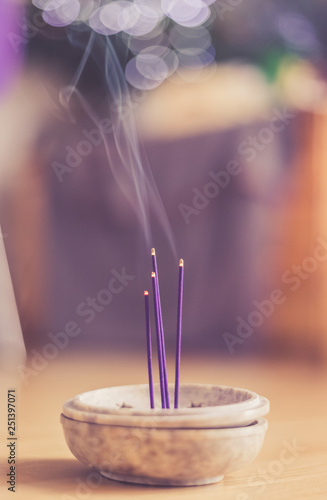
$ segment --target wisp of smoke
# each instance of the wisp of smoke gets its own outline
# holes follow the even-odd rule
[[[157,224],[159,223],[166,235],[173,251],[176,255],[173,233],[150,168],[146,159],[141,156],[134,117],[132,110],[133,106],[128,87],[117,56],[110,39],[91,32],[89,39],[82,58],[71,85],[61,90],[61,102],[68,110],[70,100],[73,94],[77,96],[83,109],[98,128],[104,143],[105,149],[112,172],[117,183],[131,205],[135,209],[143,229],[147,246],[153,245],[150,218],[154,218]],[[109,143],[108,138],[99,125],[100,119],[95,111],[78,89],[78,83],[88,58],[92,56],[96,54],[98,64],[104,68],[104,76],[109,90],[108,105],[110,112],[114,141]],[[114,147],[120,161],[117,162],[117,155],[112,155]]]
[[[48,24],[55,26],[68,26],[67,34],[72,45],[79,43],[75,36],[78,25],[89,29],[90,35],[83,51],[83,55],[71,84],[61,91],[61,103],[69,110],[69,104],[73,94],[77,96],[84,110],[98,128],[104,142],[107,157],[115,179],[120,188],[135,210],[144,232],[147,245],[152,245],[151,226],[152,221],[163,230],[176,256],[174,239],[169,221],[147,160],[141,156],[132,109],[133,105],[127,81],[133,86],[144,91],[156,87],[181,67],[190,65],[198,68],[212,62],[214,55],[210,34],[203,25],[207,22],[211,14],[209,5],[215,0],[33,0],[34,5],[43,10],[43,17]],[[89,57],[94,58],[103,71],[108,90],[108,97],[114,141],[110,142],[99,126],[100,120],[95,111],[78,89],[78,84]],[[110,37],[119,33],[128,50],[137,54],[127,64],[124,71],[121,65]],[[171,39],[162,36],[168,21],[174,25],[170,31]],[[180,43],[180,38],[184,39],[184,43]]]

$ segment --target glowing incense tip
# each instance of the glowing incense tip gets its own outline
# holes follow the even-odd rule
[[[151,278],[155,278],[156,275],[155,272],[152,272],[151,274]]]
[[[149,292],[148,291],[144,291],[144,296],[148,296],[149,294]]]
[[[154,256],[156,255],[155,250],[155,248],[152,248],[151,251],[151,255]]]
[[[180,267],[183,267],[184,265],[184,260],[182,259],[180,259],[179,264]]]

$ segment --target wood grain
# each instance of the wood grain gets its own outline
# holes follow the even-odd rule
[[[268,417],[269,427],[263,448],[258,458],[249,466],[238,472],[228,475],[221,483],[202,487],[180,488],[163,488],[145,487],[114,482],[103,478],[95,471],[78,462],[67,448],[59,421],[62,402],[78,393],[106,386],[145,382],[147,376],[145,355],[127,356],[117,353],[85,355],[63,352],[46,366],[39,374],[30,376],[26,385],[22,384],[17,394],[18,438],[17,454],[18,458],[17,491],[14,498],[21,500],[74,499],[112,499],[130,498],[139,499],[168,497],[172,500],[180,498],[251,500],[262,498],[266,500],[289,500],[326,499],[327,483],[327,438],[326,427],[327,405],[325,395],[327,376],[326,369],[282,362],[231,359],[223,360],[213,357],[183,357],[181,378],[183,382],[207,382],[246,387],[269,397],[272,409]],[[5,444],[1,438],[1,499],[13,498],[6,488],[4,477],[7,471]],[[173,375],[173,364],[168,364],[169,373]],[[4,421],[1,425],[2,438],[5,430]]]

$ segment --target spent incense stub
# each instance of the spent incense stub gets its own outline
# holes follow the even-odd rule
[[[176,355],[175,378],[174,409],[178,408],[179,396],[179,388],[180,370],[181,348],[182,324],[182,318],[183,296],[183,292],[184,270],[184,263],[183,259],[180,259],[179,264],[179,271],[178,294],[177,319],[176,349]]]
[[[163,363],[162,340],[160,330],[160,324],[158,308],[158,290],[156,276],[155,272],[152,272],[151,275],[153,291],[154,303],[155,320],[157,337],[157,348],[158,356],[159,372],[160,388],[161,396],[162,408],[166,408],[166,399],[164,370]]]
[[[145,309],[146,332],[147,348],[147,354],[148,372],[149,388],[150,406],[151,410],[155,408],[154,401],[153,374],[152,367],[152,355],[151,332],[150,320],[149,307],[149,295],[148,291],[144,291]]]
[[[159,321],[161,342],[162,348],[162,360],[164,377],[165,399],[166,404],[166,408],[170,408],[169,394],[168,385],[167,371],[166,360],[166,354],[164,334],[161,303],[159,282],[159,278],[157,262],[155,249],[153,247],[151,250],[153,272],[155,273],[155,277],[157,290],[157,301]]]

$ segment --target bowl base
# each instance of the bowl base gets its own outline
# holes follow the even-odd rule
[[[99,470],[102,476],[116,481],[147,485],[162,486],[197,486],[210,484],[218,482],[222,480],[224,476],[222,475],[208,478],[189,480],[168,479],[162,478],[158,478],[138,476],[119,474],[112,472],[103,471]]]

